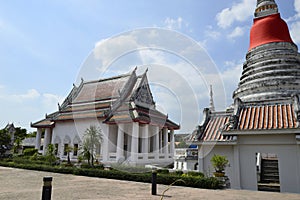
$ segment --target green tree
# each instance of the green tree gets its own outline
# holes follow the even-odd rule
[[[92,165],[90,163],[91,158],[91,154],[89,149],[89,145],[90,145],[88,141],[86,139],[83,144],[83,149],[82,153],[81,153],[84,159],[88,161],[88,165]]]
[[[67,161],[68,165],[71,165],[70,155],[70,151],[71,153],[73,151],[73,147],[72,147],[68,145],[65,149],[65,150],[67,154]]]
[[[1,130],[0,131],[0,157],[3,157],[6,152],[6,151],[11,149],[11,138],[7,131],[8,130],[3,129]]]
[[[25,138],[27,134],[27,130],[20,127],[16,127],[15,129],[14,136],[15,139],[18,138],[21,140],[25,139]]]
[[[27,130],[19,127],[17,127],[16,129],[15,127],[14,138],[14,148],[13,146],[14,153],[18,153],[18,151],[21,147],[22,142],[25,138],[27,134]]]
[[[87,129],[86,129],[83,140],[83,152],[85,152],[87,158],[90,158],[91,160],[91,165],[94,166],[95,150],[96,152],[97,147],[101,145],[102,139],[102,132],[100,128],[93,125],[89,125],[91,126]],[[88,160],[89,163],[89,159]]]
[[[37,132],[35,131],[31,132],[29,132],[26,136],[26,138],[35,137],[36,137]]]
[[[55,163],[56,159],[55,152],[55,146],[53,144],[49,144],[47,147],[47,150],[45,156],[46,161],[51,165]]]

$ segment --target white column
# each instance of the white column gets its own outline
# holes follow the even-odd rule
[[[158,160],[159,158],[159,145],[160,147],[159,142],[160,142],[159,139],[159,127],[155,127],[153,128],[154,134],[153,132],[154,136],[154,149],[155,159]]]
[[[164,140],[163,149],[165,150],[163,150],[165,157],[165,159],[168,159],[169,154],[168,147],[168,132],[167,128],[163,128],[163,134]]]
[[[36,140],[35,147],[36,149],[40,150],[41,142],[42,129],[41,128],[37,128]]]
[[[174,130],[170,130],[170,153],[173,159],[174,155],[175,143],[174,134]]]
[[[143,141],[142,144],[142,149],[143,147],[142,152],[143,153],[149,153],[149,127],[147,124],[143,127],[142,138],[143,138],[142,141]],[[147,154],[146,156],[148,156]]]
[[[163,132],[161,129],[159,132],[159,152],[160,154],[163,153],[163,142],[162,144],[163,140]]]
[[[138,145],[139,129],[139,124],[135,122],[133,122],[132,125],[132,130],[131,147],[131,161],[135,163],[137,162],[138,154]]]
[[[45,131],[44,144],[43,151],[43,155],[45,155],[47,151],[47,148],[51,141],[51,128],[46,128]]]
[[[117,162],[124,160],[124,125],[122,124],[118,124],[117,146],[116,159]]]
[[[178,166],[178,161],[175,160],[174,163],[174,168],[172,169],[177,170]]]
[[[103,135],[102,150],[102,160],[103,162],[107,162],[108,160],[108,152],[109,144],[108,146],[109,140],[109,125],[105,125],[104,127],[103,125]]]

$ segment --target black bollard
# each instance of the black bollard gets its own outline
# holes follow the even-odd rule
[[[156,170],[152,170],[152,195],[157,195],[157,182],[156,184],[157,180],[157,171]]]
[[[42,196],[42,200],[51,200],[52,184],[52,177],[44,177],[43,180],[43,185]]]

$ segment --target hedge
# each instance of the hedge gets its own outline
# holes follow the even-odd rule
[[[131,173],[123,171],[113,170],[101,170],[101,169],[68,167],[56,166],[45,165],[37,164],[31,164],[19,163],[0,161],[0,165],[6,167],[12,167],[25,169],[32,170],[45,171],[57,173],[70,174],[85,176],[94,177],[113,179],[132,181],[139,182],[151,183],[152,174],[148,172],[149,173]],[[220,185],[218,179],[213,177],[181,176],[174,173],[165,174],[163,173],[157,173],[157,183],[159,184],[183,186],[199,188],[212,189],[220,189]]]

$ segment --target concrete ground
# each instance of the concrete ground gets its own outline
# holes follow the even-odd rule
[[[53,178],[52,200],[69,200],[73,199],[90,200],[108,199],[121,200],[158,200],[162,199],[162,192],[168,188],[164,185],[158,185],[158,195],[154,196],[151,195],[151,184],[97,178],[93,178],[80,176],[59,174],[46,172],[34,171],[1,167],[0,168],[0,199],[3,200],[32,200],[41,199],[43,181],[43,177],[48,176],[52,176]],[[172,186],[169,190],[165,192],[164,200],[180,200],[184,199],[189,200],[205,200],[209,199],[218,200],[230,200],[234,199],[245,200],[264,200],[268,199],[277,200],[300,200],[300,194],[280,193],[263,192],[240,190],[210,190],[184,187]]]

